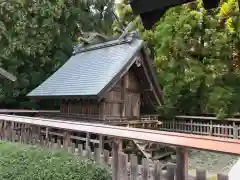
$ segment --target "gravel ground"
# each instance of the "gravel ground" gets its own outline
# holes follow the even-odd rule
[[[192,169],[202,169],[206,170],[208,174],[214,175],[218,173],[221,173],[228,174],[228,173],[232,167],[237,161],[239,158],[239,156],[228,155],[224,154],[211,152],[195,150],[191,150],[190,152],[189,150],[189,168]]]

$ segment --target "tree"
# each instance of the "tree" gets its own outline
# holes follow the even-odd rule
[[[240,108],[240,88],[239,65],[239,52],[240,48],[239,43],[239,14],[237,13],[237,2],[234,0],[227,0],[222,2],[219,9],[207,11],[203,8],[202,0],[195,3],[191,3],[186,5],[178,6],[169,10],[159,21],[155,26],[152,31],[145,31],[139,23],[134,27],[140,30],[142,38],[150,44],[154,53],[155,65],[158,71],[159,83],[162,85],[164,94],[164,104],[159,108],[159,112],[166,116],[172,116],[178,114],[198,115],[208,113],[213,113],[222,118],[238,112]],[[122,19],[130,16],[125,16],[123,11],[120,15]]]
[[[27,0],[5,0],[0,2],[0,64],[19,78],[16,83],[2,82],[0,86],[0,101],[1,107],[16,108],[26,107],[31,108],[36,104],[31,104],[27,98],[25,97],[27,93],[38,85],[55,71],[69,58],[73,50],[73,46],[78,42],[78,38],[82,32],[93,31],[106,34],[111,33],[111,25],[113,21],[113,16],[112,12],[113,4],[112,0],[76,0],[71,1],[63,0]]]

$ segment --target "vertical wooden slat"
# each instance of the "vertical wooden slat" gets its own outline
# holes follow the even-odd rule
[[[7,134],[6,136],[7,132],[6,134],[7,121],[3,121],[2,135],[2,140],[6,140],[6,138]]]
[[[13,142],[15,142],[16,135],[16,131],[14,129],[15,123],[13,122],[11,122],[11,139],[9,139]]]
[[[75,154],[76,144],[75,143],[71,143],[71,153]]]
[[[90,146],[87,146],[89,147],[85,147],[87,148],[86,151],[86,158],[91,159],[92,157],[92,152]]]
[[[130,180],[137,180],[138,172],[138,160],[136,155],[131,155],[130,158],[130,172],[131,172],[130,176]]]
[[[99,135],[99,144],[100,154],[103,154],[104,146],[104,136],[103,135]]]
[[[101,156],[100,148],[95,148],[94,151],[94,160],[98,163],[100,163],[100,154]]]
[[[41,133],[41,127],[36,127],[36,135],[37,143],[40,143]]]
[[[78,144],[78,154],[79,156],[83,156],[83,145],[82,144]]]
[[[190,130],[192,134],[193,132],[193,120],[191,118],[190,123]]]
[[[119,161],[118,156],[119,150],[119,146],[118,139],[115,139],[114,137],[112,144],[112,158],[113,156],[112,163],[112,180],[118,180],[119,168],[119,163],[118,163]]]
[[[4,132],[3,127],[3,123],[4,123],[1,119],[0,122],[0,139],[3,140],[3,134]]]
[[[23,128],[22,133],[22,143],[26,144],[27,140],[27,136],[26,127],[21,127]]]
[[[40,145],[43,146],[45,145],[44,137],[42,136],[40,136]]]
[[[143,168],[142,169],[142,180],[148,180],[149,174],[149,161],[148,160],[144,158],[142,161]]]
[[[174,180],[174,176],[175,166],[172,164],[168,164],[167,167],[167,173],[166,180]]]
[[[217,176],[217,180],[228,180],[229,179],[227,175],[218,174]]]
[[[51,138],[52,137],[48,135],[46,136],[45,134],[45,147],[48,148],[50,147]]]
[[[154,164],[154,173],[153,180],[160,180],[161,178],[161,166],[159,161],[155,161]]]
[[[207,180],[206,173],[206,171],[202,170],[196,170],[196,180]]]
[[[46,127],[45,134],[45,139],[47,140],[49,137],[49,129],[50,128]]]
[[[213,122],[214,121],[210,120],[210,128],[209,135],[212,136],[213,134]]]
[[[119,180],[127,180],[128,178],[127,163],[128,162],[127,155],[123,153],[119,153],[119,172],[118,174]]]
[[[53,137],[51,137],[50,142],[50,148],[54,148],[55,142],[55,138]]]
[[[5,140],[9,141],[11,138],[11,122],[5,121]]]
[[[57,138],[57,149],[61,149],[61,139],[59,138]]]
[[[104,156],[103,160],[104,158],[104,162],[107,166],[109,163],[109,151],[108,150],[104,150]]]
[[[68,148],[70,144],[71,140],[70,137],[70,133],[66,131],[64,132],[63,141],[63,148],[64,150],[68,150]]]
[[[177,147],[176,150],[176,159],[177,163],[176,172],[176,180],[185,180],[185,179],[187,180],[188,171],[187,167],[188,169],[188,163],[187,150],[183,148],[179,147]]]
[[[86,151],[90,146],[90,133],[88,132],[86,132],[86,136],[85,147]]]
[[[235,122],[233,122],[233,138],[236,139],[238,138],[237,127]]]

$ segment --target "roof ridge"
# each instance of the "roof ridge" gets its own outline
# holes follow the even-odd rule
[[[81,44],[79,46],[75,47],[73,54],[74,55],[78,54],[83,52],[90,51],[98,49],[106,48],[107,47],[114,46],[126,43],[130,43],[132,40],[127,39],[129,40],[123,39],[125,40],[116,40],[104,42],[97,44],[91,45],[88,47],[82,47]]]
[[[131,43],[134,39],[138,39],[140,37],[135,33],[137,32],[130,32],[129,35],[123,38],[116,37],[112,37],[113,39],[106,41],[94,44],[88,44],[90,45],[83,47],[85,46],[81,43],[74,47],[73,55],[77,55],[76,54],[88,51],[90,51],[94,50],[108,47],[113,46],[114,46],[126,43]]]

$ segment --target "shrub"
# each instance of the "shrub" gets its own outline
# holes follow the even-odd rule
[[[4,142],[0,142],[0,179],[3,180],[111,180],[110,173],[106,169],[100,166],[95,164],[89,160],[83,160],[72,156],[75,156],[65,152],[45,150],[34,146],[27,146],[20,144],[8,143]]]

